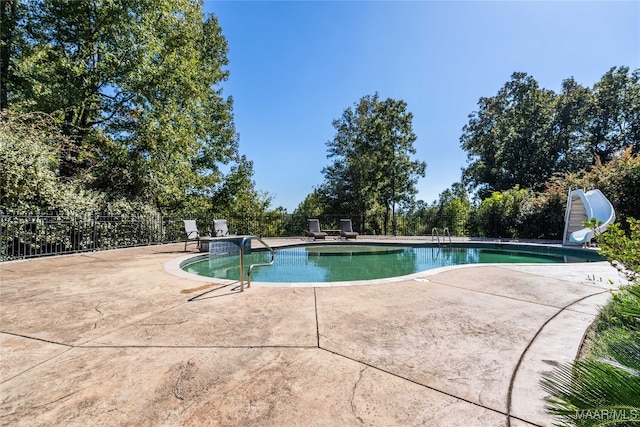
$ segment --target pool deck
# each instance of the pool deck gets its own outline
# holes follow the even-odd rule
[[[272,286],[256,283],[242,293],[228,283],[199,281],[170,274],[165,268],[185,256],[183,243],[0,263],[0,426],[199,426],[204,425],[259,426],[551,426],[553,421],[544,411],[544,394],[538,385],[542,373],[549,371],[552,363],[574,360],[584,334],[613,288],[625,282],[608,263],[524,265],[478,265],[432,270],[391,281],[368,281],[366,286]],[[299,243],[301,239],[265,239],[273,247]],[[357,241],[382,241],[360,236]],[[189,245],[189,253],[196,255],[195,245]]]

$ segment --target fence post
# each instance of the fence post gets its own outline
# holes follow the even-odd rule
[[[92,227],[92,251],[96,252],[97,244],[97,213],[94,211],[92,214],[92,218],[93,222]]]

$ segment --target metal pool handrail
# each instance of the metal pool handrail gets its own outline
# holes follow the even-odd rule
[[[270,266],[274,263],[275,255],[275,251],[265,242],[261,238],[257,236],[250,236],[250,238],[254,238],[264,245],[271,253],[271,258],[270,262],[266,263],[261,263],[251,264],[248,269],[247,274],[247,288],[250,288],[251,278],[251,272],[254,267],[265,266]],[[244,290],[244,282],[241,285],[241,291]],[[242,258],[241,259],[241,264],[243,263]],[[241,270],[243,268],[241,265]],[[244,244],[244,238],[243,241]]]
[[[437,237],[438,245],[440,245],[440,237],[438,232],[437,227],[433,227],[432,229],[432,233],[431,240],[432,242],[434,240],[434,236]]]
[[[228,235],[226,236],[201,238],[201,241],[215,242],[220,241],[234,241],[239,247],[239,272],[240,292],[244,291],[244,251],[246,242],[255,239],[262,243],[271,253],[271,261],[268,263],[253,264],[249,266],[247,273],[248,278],[247,283],[247,288],[250,288],[250,276],[252,268],[259,266],[268,266],[273,264],[275,256],[274,250],[259,237],[254,235]]]

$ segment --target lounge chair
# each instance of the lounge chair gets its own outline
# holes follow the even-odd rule
[[[359,234],[359,233],[353,231],[352,227],[352,223],[350,219],[341,219],[340,222],[340,236],[346,238],[344,239],[349,239],[351,238],[356,239]]]
[[[213,222],[213,229],[216,237],[228,236],[229,235],[229,231],[228,227],[227,220],[221,219],[214,219]]]
[[[320,224],[318,219],[308,219],[308,230],[306,234],[307,237],[313,237],[314,241],[316,239],[325,239],[327,235],[327,233],[326,232],[322,232],[320,228]]]
[[[191,242],[196,243],[199,248],[200,246],[200,234],[197,227],[196,220],[183,220],[186,237],[185,246],[185,252],[187,249],[187,244]]]

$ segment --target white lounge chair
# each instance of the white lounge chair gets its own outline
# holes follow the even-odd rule
[[[228,227],[227,220],[221,219],[214,219],[213,222],[213,229],[216,237],[228,236],[229,235],[229,231]]]
[[[185,244],[185,252],[187,249],[187,243],[196,243],[199,248],[200,244],[200,234],[197,227],[196,220],[183,220],[186,237]]]

